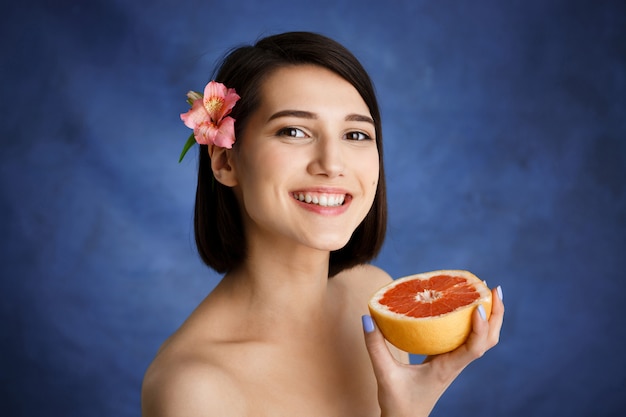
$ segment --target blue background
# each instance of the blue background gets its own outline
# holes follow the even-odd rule
[[[504,289],[507,313],[500,345],[468,368],[443,397],[432,416],[618,416],[626,409],[625,305],[626,203],[626,10],[624,1],[424,1],[179,1],[68,1],[4,2],[0,12],[1,78],[1,132],[0,187],[1,275],[0,406],[6,416],[138,416],[141,379],[157,348],[219,280],[199,262],[192,239],[195,158],[177,164],[178,154],[188,134],[178,115],[186,110],[185,91],[204,86],[216,61],[230,47],[285,30],[313,30],[340,40],[360,58],[375,82],[382,106],[389,191],[390,221],[387,242],[376,263],[396,277],[439,268],[466,268]]]

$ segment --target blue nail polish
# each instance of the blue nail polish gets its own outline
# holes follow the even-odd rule
[[[484,308],[482,304],[479,304],[477,308],[480,316],[483,320],[486,320],[486,313]]]
[[[374,323],[372,317],[368,315],[363,315],[362,318],[362,322],[363,328],[366,333],[370,333],[374,331]]]
[[[497,294],[500,300],[503,300],[503,295],[501,286],[499,286],[495,289],[497,290]]]

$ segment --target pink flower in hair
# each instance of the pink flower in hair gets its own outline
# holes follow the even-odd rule
[[[180,158],[181,161],[187,151],[193,144],[194,138],[197,143],[206,145],[213,144],[220,147],[230,149],[235,141],[234,124],[235,120],[228,116],[236,103],[241,98],[234,90],[212,80],[205,86],[204,95],[191,91],[187,94],[188,100],[192,107],[189,111],[180,115],[181,119],[185,125],[194,131],[184,148]]]

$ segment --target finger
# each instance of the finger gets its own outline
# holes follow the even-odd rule
[[[491,316],[489,320],[489,330],[488,339],[490,347],[495,346],[499,341],[500,334],[503,323],[504,313],[505,310],[503,302],[503,296],[502,289],[499,285],[498,287],[492,290],[492,299],[493,299]]]
[[[483,305],[478,305],[472,315],[472,329],[465,344],[464,345],[469,356],[474,359],[483,355],[487,348],[487,341],[489,333],[489,326]]]
[[[377,327],[372,317],[368,315],[362,316],[362,321],[366,346],[377,378],[379,379],[386,375],[388,370],[396,364],[396,361],[389,350],[383,335]]]

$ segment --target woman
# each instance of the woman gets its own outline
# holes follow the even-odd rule
[[[141,405],[145,417],[196,416],[427,416],[442,393],[464,367],[497,343],[504,309],[497,296],[488,323],[474,312],[473,332],[467,343],[453,352],[428,359],[422,365],[407,365],[407,354],[388,346],[367,313],[367,301],[374,291],[392,280],[384,271],[367,264],[378,252],[383,242],[386,219],[386,205],[380,113],[369,77],[355,57],[339,44],[320,35],[299,32],[270,36],[252,46],[236,49],[227,56],[215,78],[226,87],[209,83],[204,96],[215,94],[217,107],[191,92],[192,109],[182,117],[201,144],[195,216],[196,241],[200,255],[209,266],[226,275],[161,349],[145,375]],[[206,111],[216,108],[220,110],[205,120]],[[363,331],[357,323],[362,317]]]

